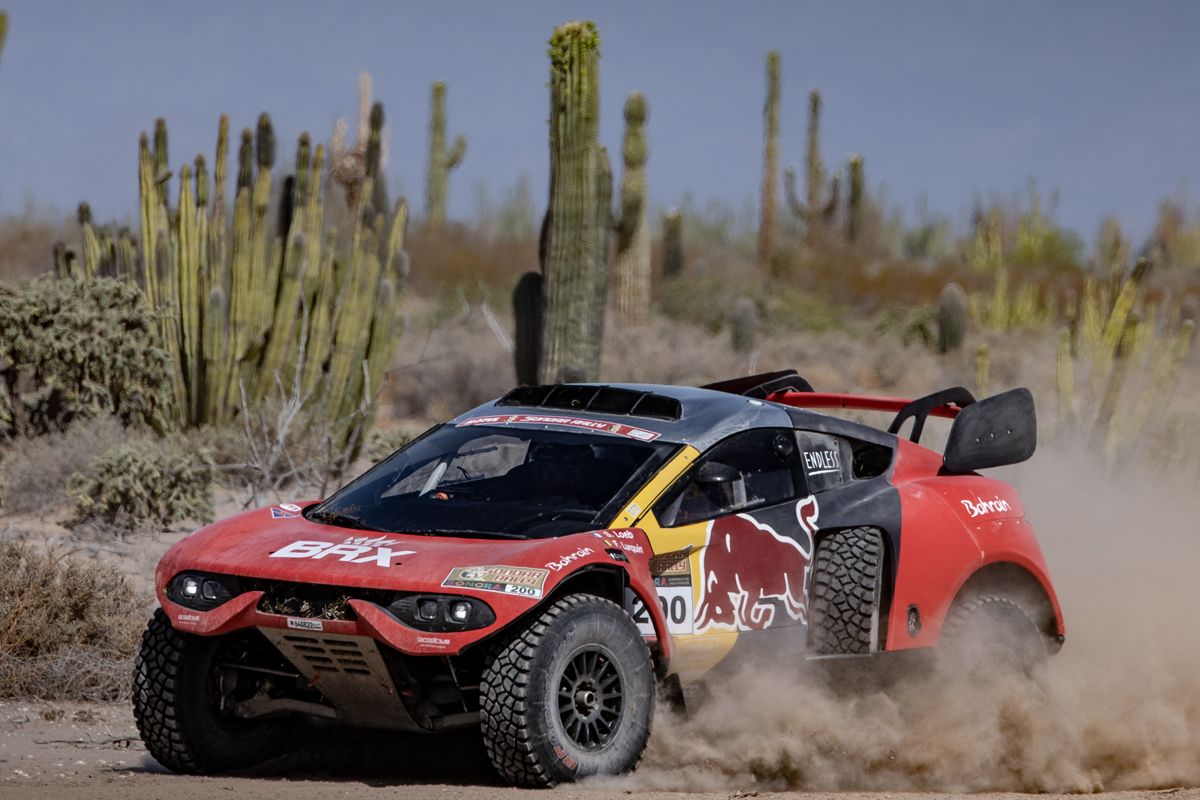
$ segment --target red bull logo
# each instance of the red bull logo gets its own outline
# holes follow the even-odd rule
[[[794,622],[806,622],[806,586],[819,510],[816,498],[811,496],[798,501],[795,511],[800,534],[795,539],[778,534],[774,529],[746,514],[720,518],[709,523],[706,546],[701,555],[701,597],[696,617],[698,633],[712,627],[740,631],[761,630],[772,626],[778,607]]]

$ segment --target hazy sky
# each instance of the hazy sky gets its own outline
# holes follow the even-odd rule
[[[1139,236],[1149,230],[1158,203],[1165,195],[1194,195],[1200,180],[1200,2],[761,2],[307,2],[68,2],[0,0],[10,13],[9,39],[0,61],[0,212],[18,211],[28,198],[67,211],[86,198],[101,218],[135,215],[137,135],[161,115],[168,119],[173,166],[203,151],[211,162],[218,116],[227,111],[236,131],[268,110],[289,160],[296,136],[305,128],[324,141],[338,117],[354,117],[358,72],[370,69],[391,125],[389,173],[419,209],[423,196],[429,83],[447,80],[449,132],[469,137],[466,159],[451,178],[450,215],[469,216],[481,180],[497,196],[526,172],[541,203],[547,173],[547,39],[556,23],[575,18],[595,18],[601,32],[602,139],[611,149],[620,148],[622,99],[633,89],[645,92],[650,106],[648,181],[655,204],[676,204],[686,191],[741,207],[756,194],[760,174],[764,56],[772,47],[781,51],[783,76],[781,160],[784,164],[803,160],[807,92],[819,86],[825,99],[823,154],[832,166],[856,152],[864,154],[869,184],[910,209],[922,198],[963,225],[974,195],[1011,197],[1035,177],[1042,190],[1060,190],[1059,218],[1091,241],[1102,216],[1117,212]]]

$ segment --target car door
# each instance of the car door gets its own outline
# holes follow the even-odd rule
[[[807,618],[806,582],[816,521],[814,505],[806,490],[800,450],[793,429],[760,428],[738,433],[718,443],[701,456],[653,506],[640,523],[656,546],[651,568],[659,597],[677,647],[677,660],[682,671],[706,669],[724,657],[739,635],[803,625]],[[648,624],[648,615],[634,603],[631,610],[639,624]]]

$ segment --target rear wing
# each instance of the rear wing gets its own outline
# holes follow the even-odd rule
[[[908,439],[919,444],[927,417],[932,416],[954,420],[944,454],[945,468],[952,472],[969,472],[985,468],[1018,463],[1028,459],[1036,449],[1036,415],[1032,394],[1025,388],[1013,389],[979,401],[964,387],[952,387],[912,400],[902,398],[814,392],[809,384],[792,369],[740,378],[707,385],[703,388],[755,397],[797,408],[866,410],[894,412],[895,416],[886,430],[897,435],[906,421],[914,420]]]

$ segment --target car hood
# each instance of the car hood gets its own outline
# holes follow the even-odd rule
[[[171,577],[185,570],[304,583],[413,591],[434,590],[448,580],[452,570],[486,565],[532,567],[551,573],[566,569],[575,560],[592,554],[578,551],[588,549],[587,534],[535,540],[464,538],[433,535],[370,532],[316,523],[304,518],[298,505],[286,504],[247,512],[204,527],[177,543],[160,561],[155,582],[160,594]]]

